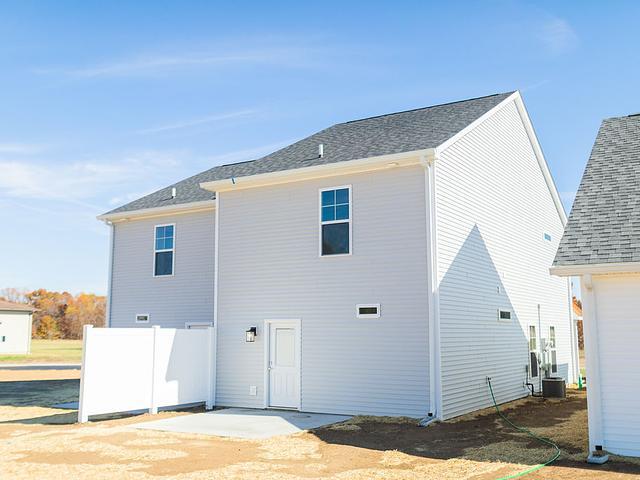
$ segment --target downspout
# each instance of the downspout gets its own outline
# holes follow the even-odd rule
[[[106,306],[105,319],[106,327],[109,328],[111,327],[111,313],[112,295],[113,273],[114,249],[114,243],[115,227],[112,221],[104,221],[109,226],[110,230],[109,251],[108,280],[107,293]]]
[[[213,408],[216,403],[217,371],[217,355],[218,333],[218,313],[219,279],[219,236],[220,214],[220,209],[221,201],[219,192],[216,192],[216,201],[214,226],[215,230],[214,235],[214,286],[213,299],[214,303],[213,308],[213,324],[214,342],[212,363],[211,367],[212,383],[212,404],[208,407]]]
[[[420,162],[425,170],[425,212],[427,267],[428,311],[429,378],[429,410],[426,417],[421,420],[420,425],[425,426],[433,421],[442,419],[441,398],[441,377],[439,311],[437,238],[435,179],[435,164],[436,156],[434,151],[430,150],[423,155]]]
[[[583,306],[583,323],[585,347],[587,354],[585,359],[589,384],[587,391],[587,402],[589,445],[590,454],[587,461],[598,463],[598,459],[593,453],[605,448],[604,441],[602,415],[602,406],[600,377],[600,361],[598,337],[598,322],[596,308],[596,301],[591,274],[586,274],[581,276],[581,294]]]

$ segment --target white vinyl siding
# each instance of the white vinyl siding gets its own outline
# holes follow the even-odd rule
[[[550,276],[549,271],[564,228],[515,104],[510,102],[442,152],[436,162],[437,219],[443,413],[445,419],[491,405],[485,378],[490,375],[499,403],[527,395],[523,385],[528,361],[528,325],[538,325],[538,304],[540,304],[541,327],[538,333],[547,332],[549,323],[556,326],[558,358],[558,376],[567,377],[571,360],[569,302],[566,279]],[[512,310],[512,323],[496,321],[496,308]],[[545,232],[552,239],[546,241]]]
[[[154,325],[175,328],[184,328],[185,322],[213,322],[214,254],[214,210],[115,223],[111,299],[111,327],[147,327]],[[155,225],[175,224],[174,234],[179,237],[179,245],[175,252],[173,276],[153,277]],[[149,323],[136,323],[136,314],[149,314]]]
[[[424,170],[418,166],[220,193],[219,199],[219,288],[217,382],[217,405],[264,407],[264,320],[301,319],[301,410],[318,412],[424,416],[429,410],[428,323]],[[353,211],[353,253],[332,261],[318,255],[318,190],[346,184],[352,185]],[[357,304],[380,303],[385,309],[380,319],[357,319],[354,311]],[[245,343],[245,330],[257,324],[258,334],[255,343]],[[257,396],[250,395],[251,387],[257,387]]]
[[[600,388],[601,393],[603,448],[612,453],[623,455],[640,456],[640,418],[638,414],[638,404],[640,396],[640,369],[638,369],[638,347],[640,343],[640,275],[609,275],[593,277],[593,290],[595,298],[597,330],[598,357],[587,361],[599,368]],[[588,380],[591,373],[587,370],[586,375]],[[589,409],[594,408],[589,403]]]

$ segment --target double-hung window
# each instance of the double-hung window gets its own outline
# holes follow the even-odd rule
[[[539,368],[537,350],[537,332],[535,326],[531,325],[529,328],[529,370],[531,378],[537,378],[539,375]]]
[[[556,339],[556,335],[555,326],[549,326],[549,352],[551,368],[551,373],[557,373],[558,369],[557,360]]]
[[[343,255],[347,255],[351,253],[351,186],[344,186],[325,189],[320,190],[320,256]]]
[[[174,267],[175,239],[175,225],[170,224],[166,225],[159,225],[155,226],[154,246],[154,276],[169,276],[173,275]]]

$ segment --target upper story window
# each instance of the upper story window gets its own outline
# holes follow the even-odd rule
[[[166,225],[159,225],[155,226],[154,251],[154,276],[168,276],[173,275],[174,265],[174,255],[175,243],[174,239],[175,235],[175,224],[168,224]]]
[[[320,235],[320,252],[321,256],[341,255],[347,255],[351,253],[351,186],[344,186],[325,189],[320,190],[320,226],[321,230]]]

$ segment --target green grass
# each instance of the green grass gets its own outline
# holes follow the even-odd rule
[[[0,363],[80,363],[82,352],[82,340],[32,340],[31,347],[31,353],[27,355],[0,355]]]

